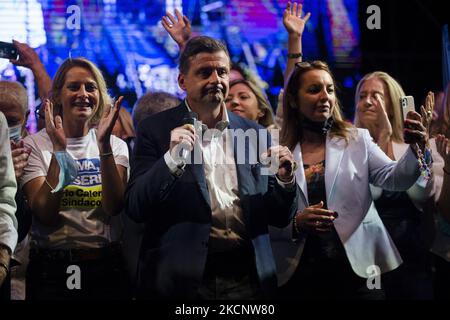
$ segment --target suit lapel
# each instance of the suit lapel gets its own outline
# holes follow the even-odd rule
[[[237,137],[234,133],[231,137],[233,140],[233,146],[234,158],[236,166],[236,170],[238,181],[238,186],[240,194],[244,194],[248,193],[249,189],[249,181],[248,176],[252,171],[252,166],[249,162],[249,147],[248,143],[245,143],[245,160],[243,164],[239,164],[237,158],[238,152],[243,152],[243,150],[238,150]],[[228,127],[231,130],[242,129],[238,126],[236,116],[232,113],[227,111],[230,123]]]
[[[208,205],[211,207],[210,199],[205,177],[204,170],[203,161],[195,165],[194,159],[202,159],[202,154],[200,148],[194,148],[194,152],[191,152],[190,156],[191,158],[191,164],[186,165],[186,170],[190,171],[194,177],[201,192],[203,197]],[[188,114],[188,109],[184,101],[183,101],[179,107],[180,111],[174,114],[172,119],[176,125],[175,127],[180,127],[183,123],[183,118]]]
[[[327,195],[327,202],[330,203],[335,185],[337,176],[339,171],[340,164],[343,156],[346,144],[346,140],[339,138],[330,138],[329,136],[327,137],[326,146],[325,183]]]

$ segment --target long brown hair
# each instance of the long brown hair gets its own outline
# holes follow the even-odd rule
[[[280,137],[280,143],[293,150],[302,137],[302,124],[303,118],[299,111],[298,100],[298,92],[302,84],[301,79],[304,74],[312,70],[322,70],[327,72],[331,76],[334,84],[335,82],[334,78],[327,64],[321,61],[314,61],[310,62],[303,62],[297,63],[287,82],[284,90],[283,103],[283,122]],[[338,100],[336,96],[336,101],[334,106],[332,106],[331,113],[334,123],[329,132],[331,137],[339,137],[344,139],[348,142],[350,138],[350,132],[353,126],[342,119],[341,108]]]

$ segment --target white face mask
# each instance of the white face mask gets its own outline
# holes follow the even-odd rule
[[[15,141],[13,142],[18,142],[21,138],[21,133],[22,125],[20,124],[17,125],[12,127],[9,127],[9,134],[10,140]]]

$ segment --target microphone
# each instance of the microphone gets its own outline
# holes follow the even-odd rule
[[[188,114],[183,119],[183,125],[190,124],[188,125],[193,125],[195,129],[195,124],[198,118],[198,117],[197,113],[193,112],[188,112]],[[182,144],[181,149],[182,147],[181,151],[180,160],[182,160],[185,164],[187,160],[191,151],[190,148],[190,146],[185,144],[181,143]]]

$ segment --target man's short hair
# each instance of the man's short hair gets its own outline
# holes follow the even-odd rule
[[[140,122],[146,118],[150,116],[165,110],[178,106],[182,102],[177,97],[169,93],[165,92],[149,92],[142,96],[136,103],[133,110],[133,121],[136,128]]]
[[[179,64],[179,69],[182,74],[187,74],[189,70],[190,66],[190,59],[200,53],[215,53],[221,51],[225,52],[229,59],[230,56],[225,44],[213,38],[205,36],[199,36],[190,39],[186,44],[184,49],[181,54]]]
[[[4,81],[0,81],[0,102],[13,106],[20,107],[24,115],[28,112],[28,98],[27,91],[22,84],[18,82]]]

